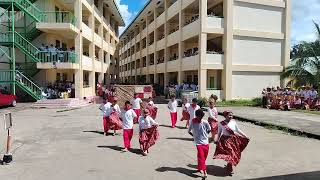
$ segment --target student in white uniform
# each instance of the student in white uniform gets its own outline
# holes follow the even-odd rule
[[[102,112],[103,118],[103,123],[104,135],[108,135],[107,134],[109,130],[109,128],[108,123],[109,117],[112,111],[112,104],[106,100],[103,103],[99,108]]]
[[[123,130],[123,135],[124,147],[123,151],[128,151],[131,147],[131,141],[133,134],[133,125],[134,125],[133,121],[137,116],[133,109],[132,110],[131,105],[129,101],[126,101],[125,104],[124,111],[122,112]]]
[[[183,101],[182,108],[182,116],[181,121],[186,121],[186,126],[184,127],[188,128],[189,125],[190,115],[188,111],[189,106],[190,108],[190,102],[189,104],[187,98],[184,97],[182,101]]]
[[[178,105],[175,95],[171,95],[171,99],[168,104],[168,109],[170,110],[170,114],[172,126],[170,127],[174,128],[176,127],[177,117],[177,107]]]
[[[188,112],[190,116],[189,123],[190,124],[193,118],[194,119],[196,117],[195,114],[196,110],[200,109],[200,107],[201,106],[197,105],[197,101],[198,101],[195,97],[193,100],[192,98],[192,103],[190,107],[188,108]]]
[[[133,109],[137,115],[137,117],[139,117],[141,114],[141,106],[142,100],[139,98],[137,93],[134,94],[134,99],[131,100],[131,104]],[[138,123],[138,118],[136,118],[134,120],[135,125],[136,124]]]

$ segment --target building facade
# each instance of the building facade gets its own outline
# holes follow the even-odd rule
[[[119,41],[118,34],[118,26],[124,26],[124,22],[114,0],[28,0],[21,1],[6,0],[0,0],[1,13],[0,52],[0,84],[11,84],[11,88],[14,93],[16,92],[16,85],[36,99],[40,99],[43,88],[49,85],[59,84],[67,82],[73,86],[75,98],[79,98],[95,96],[97,83],[107,83],[115,80],[116,74],[112,74],[116,64],[116,48]]]
[[[291,0],[270,0],[266,1],[258,0],[150,0],[120,37],[119,60],[120,69],[119,77],[122,82],[139,83],[155,83],[164,86],[171,82],[180,84],[184,82],[193,82],[199,84],[199,96],[206,97],[212,94],[216,94],[222,99],[252,98],[260,96],[262,89],[268,86],[281,86],[280,74],[288,64],[290,53],[290,42]]]

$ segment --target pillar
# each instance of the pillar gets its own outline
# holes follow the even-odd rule
[[[223,1],[224,5],[223,9],[224,13],[224,27],[223,46],[223,51],[225,52],[224,57],[225,57],[224,62],[224,69],[222,72],[222,86],[224,94],[224,99],[227,100],[231,100],[232,98],[232,64],[233,56],[232,58],[233,40],[233,5],[234,1],[225,0]]]
[[[83,98],[83,71],[82,66],[79,66],[79,69],[76,69],[75,72],[75,97],[81,99]],[[75,52],[77,55],[78,60],[79,64],[82,64],[83,45],[82,38],[82,32],[81,32],[76,36],[75,41]],[[75,4],[74,5],[74,9],[75,17],[77,17],[77,21],[76,24],[79,29],[81,29],[82,23],[82,3],[80,0],[76,0]]]

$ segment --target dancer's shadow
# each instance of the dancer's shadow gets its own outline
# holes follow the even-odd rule
[[[116,146],[96,146],[99,148],[105,148],[110,149],[121,152],[122,153],[126,153],[122,151],[123,149],[122,147]],[[130,148],[129,152],[139,155],[143,155],[141,153],[141,150],[139,149]]]
[[[169,125],[159,125],[160,127],[164,127],[174,129],[174,128],[173,128]],[[187,128],[179,126],[176,126],[175,128],[180,129],[185,129],[186,131]]]
[[[160,167],[156,169],[156,171],[161,172],[166,172],[171,171],[178,172],[182,174],[184,174],[188,176],[193,178],[197,178],[202,177],[194,173],[197,173],[197,170],[187,169],[189,168],[177,167]]]
[[[193,138],[189,138],[175,137],[169,137],[165,139],[173,140],[177,140],[190,141],[194,141],[194,139]]]
[[[223,167],[212,165],[207,165],[206,168],[207,166],[207,171],[208,175],[220,177],[223,177],[230,176],[230,173]],[[188,164],[190,165],[186,165],[189,167],[195,169],[197,169],[197,165]]]
[[[102,131],[82,131],[85,132],[94,133],[102,135],[104,135],[104,132]],[[107,136],[114,134],[113,133],[109,133],[108,131]]]

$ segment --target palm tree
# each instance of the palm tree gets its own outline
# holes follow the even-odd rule
[[[281,75],[281,79],[289,79],[288,83],[296,87],[299,87],[303,85],[309,85],[318,86],[320,81],[320,29],[319,24],[314,22],[317,34],[317,39],[313,42],[306,42],[304,41],[294,46],[291,51],[291,60],[290,64]]]

